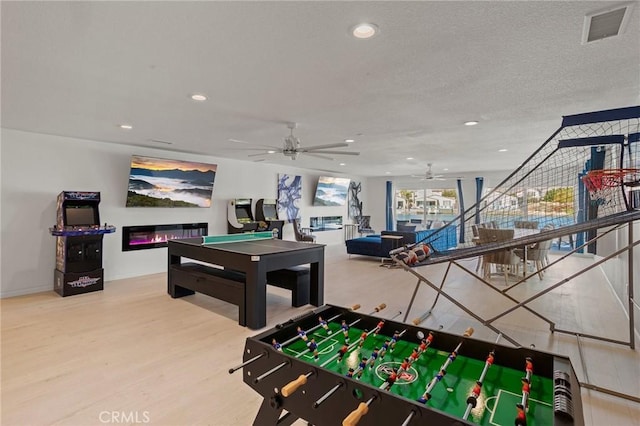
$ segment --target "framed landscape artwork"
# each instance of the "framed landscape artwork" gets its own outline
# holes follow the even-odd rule
[[[194,162],[146,157],[134,155],[131,159],[126,205],[128,207],[210,207],[214,183],[218,165]]]

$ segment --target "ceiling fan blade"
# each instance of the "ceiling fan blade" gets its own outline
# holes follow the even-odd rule
[[[358,152],[348,151],[344,151],[324,150],[314,150],[310,151],[304,151],[306,152],[310,152],[322,154],[328,154],[347,155],[352,155],[356,156],[361,154]]]
[[[333,161],[334,159],[334,158],[323,155],[321,155],[318,153],[300,152],[298,153],[306,155],[309,156],[311,156],[328,160]]]
[[[319,145],[307,147],[301,147],[298,152],[306,152],[316,150],[328,149],[333,148],[346,147],[350,145],[347,143],[333,143],[335,144]]]
[[[260,152],[262,153],[250,154],[249,153],[248,157],[252,157],[268,155],[270,154],[266,152]]]
[[[242,144],[253,145],[257,147],[262,147],[260,148],[255,148],[258,149],[264,149],[281,150],[281,148],[276,146],[261,144],[257,144],[245,141],[234,139],[228,139],[229,142],[238,143]],[[248,148],[246,149],[250,149],[252,148]]]

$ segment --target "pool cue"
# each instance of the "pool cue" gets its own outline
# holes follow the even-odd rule
[[[491,351],[487,357],[484,367],[479,378],[476,383],[471,395],[467,399],[467,407],[465,412],[462,419],[466,421],[472,409],[476,407],[477,402],[477,398],[479,397],[484,378],[488,370],[493,363],[494,359],[494,351]]]
[[[345,384],[341,382],[332,388],[320,398],[318,400],[314,402],[313,407],[314,408],[316,408],[337,391],[340,387],[344,385]]]
[[[314,374],[314,371],[310,371],[309,373],[301,375],[296,379],[290,382],[282,388],[280,393],[285,397],[287,397],[294,393],[299,387],[307,383],[307,378]]]
[[[228,370],[229,374],[231,374],[245,366],[249,364],[266,355],[266,351],[248,360],[237,366],[233,367]]]
[[[368,408],[371,403],[377,398],[377,395],[373,395],[367,402],[360,403],[357,408],[348,415],[342,422],[342,426],[353,426],[357,425],[361,418],[363,416],[368,413]]]
[[[459,342],[457,346],[451,353],[447,358],[445,362],[442,366],[439,372],[429,383],[425,391],[420,400],[422,402],[427,402],[431,397],[430,393],[437,383],[443,378],[446,373],[446,370],[456,357],[459,350],[461,346],[464,341],[464,339]],[[463,337],[465,338],[469,337],[473,334],[474,330],[471,326],[464,332]],[[441,371],[443,374],[439,375]]]

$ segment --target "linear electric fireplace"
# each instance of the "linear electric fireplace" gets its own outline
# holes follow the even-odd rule
[[[162,247],[167,247],[167,240],[189,238],[202,236],[206,236],[208,232],[208,223],[191,223],[187,224],[151,225],[135,226],[126,226],[122,228],[122,250],[127,251],[148,249]]]

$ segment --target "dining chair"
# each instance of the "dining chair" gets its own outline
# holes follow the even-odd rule
[[[520,264],[520,258],[514,254],[513,249],[503,249],[483,255],[482,266],[483,277],[486,279],[490,278],[492,271],[492,265],[496,266],[496,272],[503,273],[505,278],[505,283],[508,284],[508,273],[517,274],[518,268]],[[478,228],[480,245],[503,242],[513,240],[514,236],[514,229],[509,229]]]

